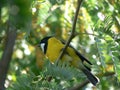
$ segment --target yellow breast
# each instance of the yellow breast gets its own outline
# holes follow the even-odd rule
[[[51,62],[54,63],[57,59],[58,58],[61,51],[64,47],[64,44],[63,44],[58,40],[55,38],[50,38],[48,41],[48,43],[46,55]],[[69,62],[73,65],[73,66],[78,67],[78,63],[80,60],[78,56],[76,54],[73,48],[69,47],[68,47],[66,51],[66,54],[65,52],[63,57],[62,58],[63,63],[64,61]]]
[[[58,57],[60,53],[61,50],[64,46],[60,41],[55,38],[51,38],[48,40],[48,44],[46,56],[48,57],[51,62],[55,62],[55,61]]]

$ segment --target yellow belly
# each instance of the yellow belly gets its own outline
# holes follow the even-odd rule
[[[54,63],[56,59],[57,59],[59,55],[61,50],[64,46],[65,45],[61,44],[62,43],[55,38],[52,38],[48,40],[48,45],[46,55],[51,62]],[[54,42],[55,42],[55,43],[54,44]],[[58,47],[59,47],[59,48],[58,49]]]
[[[48,45],[46,55],[51,62],[54,63],[57,59],[58,58],[61,51],[64,47],[64,43],[63,45],[61,42],[54,38],[52,38],[48,40]],[[65,61],[66,62],[70,62],[73,66],[78,67],[78,65],[79,67],[78,62],[81,61],[74,51],[74,49],[70,47],[68,47],[66,51],[68,53],[65,53],[61,60],[64,62]]]

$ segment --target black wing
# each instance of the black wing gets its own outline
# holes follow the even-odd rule
[[[76,50],[75,49],[76,53],[82,61],[82,62],[86,61],[88,64],[92,65],[92,63],[81,54]],[[90,72],[91,70],[91,69],[83,63],[83,64]]]
[[[69,47],[73,48],[75,50],[76,56],[77,54],[82,61],[84,66],[90,71],[92,70],[87,66],[84,64],[84,60],[85,61],[89,64],[92,65],[92,63],[80,53],[72,46],[70,44]],[[61,41],[64,45],[66,43],[62,41]]]
[[[91,65],[93,64],[81,54],[76,50],[75,49],[76,53],[82,61],[83,63],[85,61]]]

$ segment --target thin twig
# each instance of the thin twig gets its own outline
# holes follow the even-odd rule
[[[74,36],[81,35],[79,34],[84,34],[88,35],[97,36],[98,38],[98,35],[91,33],[75,33]]]
[[[83,0],[78,0],[78,4],[75,15],[72,26],[72,31],[70,36],[65,45],[58,58],[56,61],[57,64],[58,62],[62,57],[65,51],[69,45],[69,44],[74,36],[76,25],[78,15],[79,11],[81,5]]]

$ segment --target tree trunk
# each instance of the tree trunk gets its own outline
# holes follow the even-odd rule
[[[16,37],[16,32],[15,28],[9,26],[8,29],[6,41],[5,47],[2,57],[0,61],[0,90],[5,90],[5,89],[4,85],[7,74],[7,72],[9,68],[9,63],[10,63],[13,51],[13,49]]]

